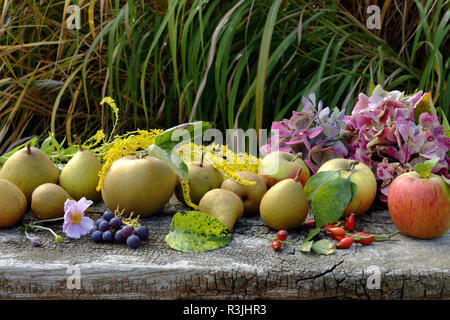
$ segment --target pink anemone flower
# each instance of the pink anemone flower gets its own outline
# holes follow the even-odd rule
[[[86,235],[90,230],[94,224],[93,220],[85,216],[85,211],[93,202],[83,197],[78,201],[67,199],[64,205],[64,209],[65,213],[64,218],[63,231],[69,238],[78,239],[82,236]]]

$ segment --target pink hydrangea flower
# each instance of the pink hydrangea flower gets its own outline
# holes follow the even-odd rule
[[[86,235],[90,230],[94,224],[93,220],[85,216],[85,211],[93,202],[83,197],[78,201],[67,199],[64,205],[64,209],[65,213],[64,218],[63,231],[69,238],[78,239],[82,236]]]

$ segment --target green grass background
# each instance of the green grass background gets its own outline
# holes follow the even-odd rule
[[[36,135],[44,141],[50,131],[60,140],[65,137],[70,144],[75,133],[84,140],[100,129],[109,132],[112,128],[112,111],[99,103],[104,96],[114,97],[122,115],[116,132],[121,133],[138,128],[165,128],[191,120],[213,121],[217,128],[270,128],[271,122],[289,116],[293,110],[301,108],[301,97],[313,92],[328,106],[343,108],[350,113],[359,92],[368,92],[371,84],[380,84],[386,89],[412,93],[418,89],[430,91],[435,104],[448,115],[450,102],[450,91],[447,85],[450,79],[449,0],[370,1],[381,8],[381,30],[366,29],[367,1],[202,0],[134,1],[99,0],[20,1],[0,0],[0,155],[21,139]],[[73,3],[80,7],[81,29],[67,29],[67,10]]]

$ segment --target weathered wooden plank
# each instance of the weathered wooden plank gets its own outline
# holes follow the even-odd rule
[[[450,299],[450,232],[438,239],[424,241],[400,236],[401,242],[381,242],[366,246],[357,245],[348,250],[339,250],[332,256],[305,255],[299,252],[298,247],[308,230],[303,228],[291,233],[290,238],[298,242],[288,243],[282,251],[276,253],[271,249],[269,240],[259,237],[256,232],[272,237],[275,232],[268,229],[259,217],[241,219],[236,225],[230,245],[219,250],[201,253],[182,253],[173,250],[166,245],[164,238],[168,232],[172,214],[183,207],[173,201],[162,212],[142,221],[150,228],[150,237],[139,249],[134,250],[122,245],[93,243],[88,237],[78,240],[64,240],[62,244],[56,245],[49,233],[42,233],[43,246],[35,249],[26,238],[14,229],[0,230],[0,298],[5,299],[51,299],[106,299],[110,298],[139,299],[302,299],[329,298],[376,299],[416,299],[425,298]],[[363,231],[381,234],[388,234],[396,231],[386,210],[375,210],[357,221],[359,228]],[[81,289],[68,289],[67,284],[69,275],[68,267],[80,267]],[[372,288],[366,284],[376,284],[373,279],[380,270],[380,289]]]

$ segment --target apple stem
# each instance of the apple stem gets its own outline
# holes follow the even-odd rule
[[[26,146],[27,148],[27,154],[31,154],[31,144],[29,141]]]
[[[350,166],[349,173],[346,178],[348,179],[354,171],[357,164],[359,164],[359,162],[357,161],[353,161],[355,162],[352,162]]]
[[[300,152],[296,154],[293,160],[290,161],[293,162],[302,157],[302,153]]]

